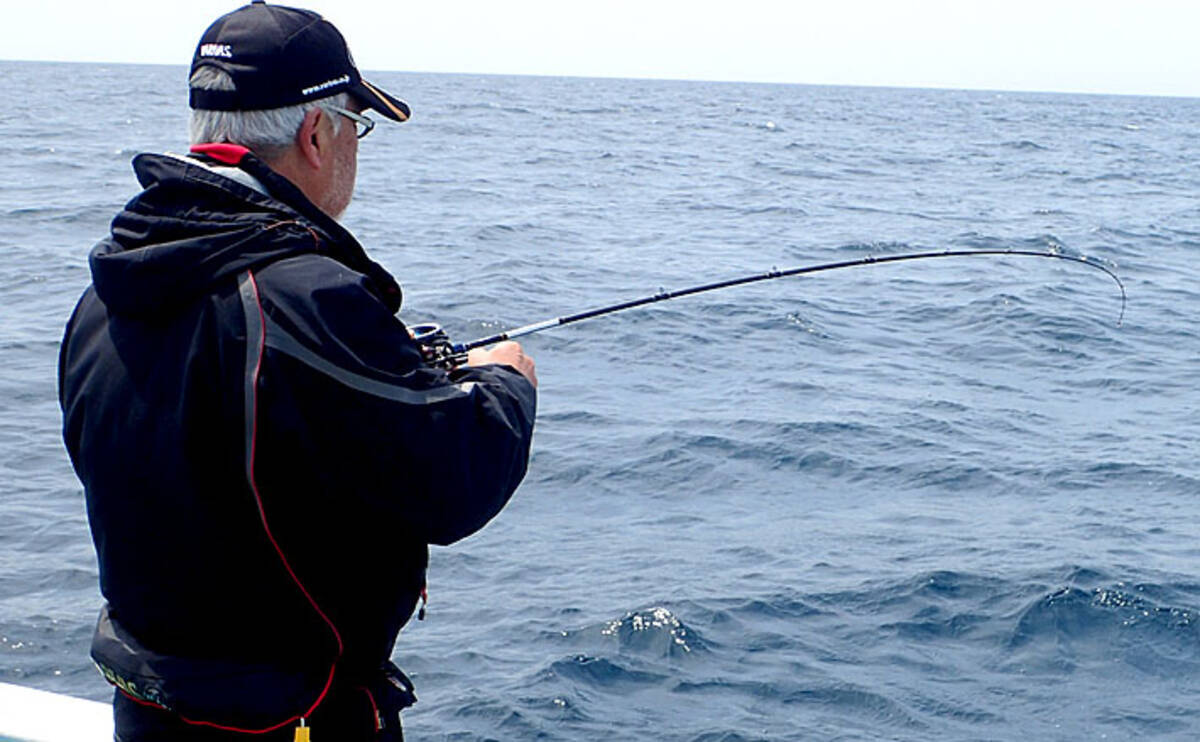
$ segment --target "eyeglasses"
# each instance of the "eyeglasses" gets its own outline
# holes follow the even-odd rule
[[[342,108],[336,106],[328,105],[323,107],[330,111],[340,114],[352,120],[356,126],[356,138],[361,139],[371,132],[375,125],[375,121],[358,113]]]

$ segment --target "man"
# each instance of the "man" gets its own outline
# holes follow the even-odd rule
[[[449,371],[430,365],[396,314],[400,287],[335,220],[352,198],[358,141],[373,125],[362,110],[404,122],[409,107],[361,78],[337,29],[314,13],[256,1],[215,21],[198,44],[191,69],[192,155],[139,155],[133,165],[143,189],[113,221],[112,230],[90,253],[93,285],[85,292],[65,332],[59,371],[66,446],[84,487],[106,604],[97,627],[91,654],[115,691],[116,737],[124,742],[156,740],[290,740],[311,734],[316,741],[400,740],[399,710],[415,701],[409,681],[389,660],[397,634],[424,595],[428,544],[449,544],[482,528],[509,500],[526,469],[536,403],[535,365],[514,342],[471,353],[465,366]]]

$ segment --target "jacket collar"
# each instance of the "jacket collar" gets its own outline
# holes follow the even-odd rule
[[[293,209],[319,229],[329,239],[330,255],[351,268],[367,275],[378,285],[383,299],[393,313],[399,310],[402,300],[402,292],[397,282],[384,268],[368,258],[365,251],[355,237],[339,223],[311,202],[295,184],[273,170],[246,147],[225,143],[193,145],[190,150],[193,156],[203,164],[205,160],[234,168],[250,177],[268,195]]]

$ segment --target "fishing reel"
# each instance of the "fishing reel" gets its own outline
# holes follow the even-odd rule
[[[410,330],[414,339],[420,347],[421,352],[426,362],[449,371],[467,363],[467,351],[451,343],[445,331],[438,324],[430,323],[411,325]]]

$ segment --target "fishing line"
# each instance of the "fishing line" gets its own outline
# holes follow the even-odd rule
[[[869,256],[857,259],[812,265],[780,270],[775,268],[764,273],[744,276],[690,287],[673,291],[661,290],[656,294],[520,326],[497,334],[463,343],[451,343],[439,326],[431,324],[417,325],[412,328],[414,336],[426,350],[431,362],[452,366],[461,364],[469,350],[528,335],[549,329],[654,303],[710,291],[774,279],[870,265],[927,259],[990,256],[1012,256],[1056,259],[1084,265],[1102,271],[1114,280],[1121,292],[1121,306],[1117,326],[1122,324],[1127,302],[1125,285],[1113,270],[1084,256],[1076,256],[1050,252],[1010,249],[979,249],[908,253],[884,256]]]

